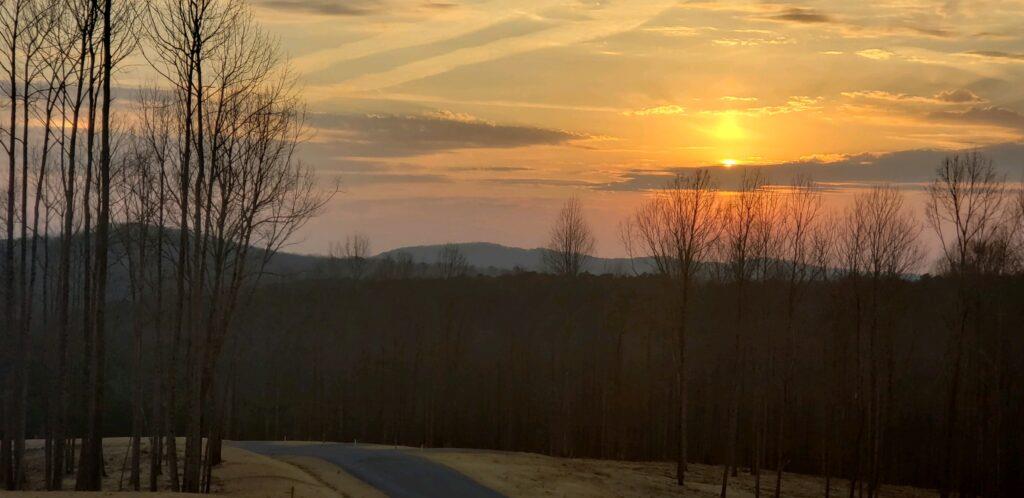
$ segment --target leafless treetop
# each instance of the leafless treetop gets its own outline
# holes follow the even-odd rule
[[[544,255],[544,263],[548,270],[555,274],[576,276],[584,272],[587,261],[591,257],[594,250],[595,240],[590,227],[585,218],[580,200],[573,196],[562,208],[550,234],[550,241]]]

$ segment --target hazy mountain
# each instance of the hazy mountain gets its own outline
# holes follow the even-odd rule
[[[482,274],[498,274],[515,270],[544,272],[542,257],[545,248],[528,249],[504,246],[499,244],[478,242],[455,244],[466,257],[468,264]],[[607,258],[593,257],[588,260],[585,270],[590,273],[598,275],[605,274],[626,275],[652,273],[656,270],[653,258]],[[415,264],[430,265],[437,263],[440,254],[445,245],[426,245],[399,248],[379,254],[373,259],[398,258],[403,254],[408,255]],[[727,269],[719,263],[701,263],[698,268],[698,277],[709,278]],[[783,261],[774,261],[784,267],[789,264]],[[906,277],[913,278],[913,274]]]
[[[493,243],[476,242],[455,244],[466,258],[467,262],[473,269],[472,274],[498,275],[514,271],[545,272],[542,257],[545,249],[539,248],[529,249],[505,246]],[[265,267],[265,274],[261,280],[265,282],[306,278],[325,274],[333,264],[328,256],[291,253],[282,251],[273,255]],[[436,264],[445,244],[402,247],[384,252],[370,258],[367,274],[374,274],[374,269],[390,260],[399,261],[408,257],[417,267],[413,274],[420,276],[429,276],[432,265]],[[651,258],[603,258],[595,257],[589,259],[585,267],[586,272],[597,275],[608,274],[623,275],[640,274],[653,272],[655,267]],[[115,231],[111,244],[111,270],[109,288],[113,299],[127,299],[128,277],[122,240]],[[707,278],[720,269],[717,264],[705,264],[701,272]],[[176,231],[169,230],[166,243],[169,248],[173,248],[177,241]],[[43,241],[50,244],[53,254],[59,250],[59,242],[51,237]],[[253,249],[254,258],[259,254],[259,249]],[[0,238],[0,250],[6,242]]]
[[[490,243],[476,242],[455,244],[466,257],[468,264],[480,270],[489,270],[509,271],[518,269],[528,271],[543,271],[542,255],[545,250],[540,248],[530,249],[511,247]],[[431,264],[436,263],[441,252],[445,245],[426,245],[399,248],[382,253],[376,258],[396,257],[401,254],[408,254],[416,263]],[[597,274],[631,272],[629,259],[619,258],[592,258],[587,262],[586,271]],[[642,272],[650,268],[645,262],[637,260],[637,270]]]

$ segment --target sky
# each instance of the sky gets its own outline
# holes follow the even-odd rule
[[[302,148],[302,159],[317,170],[326,184],[339,179],[344,187],[319,217],[309,223],[290,251],[324,254],[330,243],[357,231],[369,237],[375,252],[411,245],[482,241],[525,247],[543,246],[560,205],[571,196],[580,197],[597,236],[599,256],[622,255],[616,227],[654,189],[683,168],[712,166],[725,189],[743,168],[761,167],[779,184],[795,172],[811,173],[839,200],[858,187],[875,182],[900,182],[914,197],[948,150],[978,148],[990,153],[1009,176],[1024,176],[1024,0],[738,1],[592,0],[250,0],[258,20],[279,40],[298,74],[308,103],[311,138]]]

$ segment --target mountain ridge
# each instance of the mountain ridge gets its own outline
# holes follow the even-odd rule
[[[385,251],[373,257],[374,259],[395,258],[403,254],[410,256],[415,263],[430,264],[437,263],[441,251],[447,246],[456,246],[464,256],[470,266],[480,269],[543,271],[543,255],[546,249],[542,248],[522,248],[487,242],[465,242],[461,243],[406,246]],[[590,257],[585,266],[586,270],[593,273],[622,273],[630,271],[630,264],[639,264],[641,268],[646,260],[642,258],[632,261],[628,258],[612,258]]]

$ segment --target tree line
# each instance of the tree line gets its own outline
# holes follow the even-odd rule
[[[722,465],[721,495],[739,471],[755,475],[755,495],[782,496],[785,471],[824,475],[823,495],[878,496],[886,483],[937,488],[943,496],[1013,496],[1022,490],[1021,399],[1024,247],[1021,228],[1024,199],[1019,184],[1006,182],[986,156],[971,152],[950,155],[937,169],[922,212],[896,186],[882,185],[862,190],[843,209],[829,209],[820,188],[804,177],[781,187],[752,171],[735,192],[719,192],[706,170],[681,175],[646,201],[622,226],[622,240],[631,256],[652,264],[633,276],[587,275],[585,263],[595,243],[578,199],[570,200],[556,219],[545,259],[547,274],[515,273],[499,277],[473,276],[473,271],[445,272],[458,247],[448,246],[433,268],[394,260],[374,262],[340,249],[319,278],[279,282],[258,291],[235,354],[245,360],[227,367],[232,403],[231,438],[362,441],[431,446],[480,447],[568,456],[625,459],[677,459],[677,481],[684,483],[687,461]],[[406,271],[366,271],[398,264]]]
[[[142,439],[148,438],[151,455],[148,489],[166,488],[192,492],[210,489],[210,468],[220,460],[214,371],[240,303],[259,278],[268,260],[327,200],[308,169],[295,158],[295,148],[305,135],[302,103],[278,45],[260,29],[241,0],[155,0],[144,2],[102,0],[11,0],[0,6],[0,69],[9,121],[2,129],[8,165],[4,184],[3,305],[0,344],[0,483],[10,491],[35,486],[59,491],[71,477],[77,490],[100,490],[105,474],[102,440],[111,430],[111,388],[130,391],[129,421],[117,429],[131,428],[130,487],[141,489]],[[26,430],[45,440],[44,475],[27,475]],[[130,305],[131,348],[112,355],[110,337],[122,326],[119,306]],[[130,65],[153,77],[143,88],[116,87],[113,80]],[[109,359],[130,361],[130,377],[111,382]],[[177,436],[184,436],[183,460],[178,461]],[[123,303],[109,297],[124,294]]]

